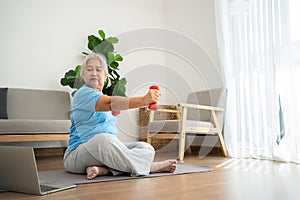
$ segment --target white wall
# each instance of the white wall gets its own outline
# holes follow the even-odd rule
[[[176,42],[181,42],[181,55],[167,54],[166,57],[166,65],[176,70],[176,73],[183,77],[182,79],[174,78],[169,78],[169,81],[171,89],[177,96],[177,98],[172,97],[168,99],[168,102],[185,101],[187,96],[191,92],[208,88],[213,88],[222,87],[222,80],[219,65],[219,59],[217,43],[215,18],[214,3],[216,1],[208,0],[187,0],[183,1],[179,0],[166,0],[166,20],[165,24],[167,29],[175,30],[187,37],[187,39],[182,39]],[[200,145],[214,147],[217,141],[217,137],[195,137],[191,136],[187,138],[188,143],[192,143],[194,145]],[[189,39],[192,40],[191,45],[188,45]],[[210,151],[204,150],[205,154]]]
[[[194,40],[206,50],[211,59],[215,62],[216,66],[219,66],[219,60],[217,44],[216,36],[215,17],[215,12],[214,7],[215,5],[214,0],[184,0],[186,1],[178,0],[166,0],[166,27],[171,29],[176,30],[186,35]]]
[[[198,90],[209,88],[217,87],[221,85],[220,74],[218,52],[216,36],[214,1],[200,0],[188,0],[184,1],[178,0],[167,0],[166,7],[166,20],[165,24],[167,29],[175,30],[184,35],[186,39],[183,38],[181,42],[181,55],[167,54],[166,57],[166,64],[172,68],[176,69],[177,73],[184,77],[185,81],[181,83],[188,85],[182,92],[182,86],[180,92],[178,89],[177,93],[182,93],[181,97],[186,97],[188,93]],[[187,45],[190,39],[191,45]],[[187,100],[183,98],[182,101]]]
[[[218,58],[214,17],[214,1],[200,0],[115,0],[108,1],[100,0],[28,0],[24,1],[14,0],[0,0],[0,7],[0,53],[1,57],[0,76],[0,86],[30,88],[63,90],[72,91],[68,88],[60,86],[60,79],[67,70],[81,63],[82,59],[81,51],[87,51],[87,34],[97,34],[97,29],[104,29],[109,36],[118,36],[120,40],[116,51],[123,54],[124,60],[121,64],[120,73],[128,79],[127,96],[143,95],[151,84],[158,84],[162,86],[163,95],[160,103],[174,103],[184,100],[187,92],[193,90],[205,87],[205,82],[199,73],[198,66],[190,67],[189,58],[185,60],[167,51],[173,47],[167,41],[173,42],[176,38],[172,38],[169,31],[163,36],[166,42],[162,49],[154,48],[145,48],[143,42],[154,42],[153,47],[162,45],[161,37],[153,37],[152,33],[144,28],[153,27],[161,30],[168,29],[172,34],[184,36],[191,39],[205,49],[213,62],[219,64]],[[124,142],[138,139],[137,110],[123,111],[118,120],[118,127],[120,131],[120,137]],[[204,63],[204,68],[210,68]],[[145,29],[143,33],[138,31]],[[140,46],[144,48],[134,48]]]
[[[87,36],[90,34],[97,34],[98,29],[104,29],[108,35],[116,35],[122,32],[147,26],[164,26],[164,2],[159,0],[150,1],[128,0],[114,0],[112,1],[100,0],[28,0],[24,1],[14,0],[0,0],[0,23],[1,27],[0,40],[1,69],[0,78],[0,86],[51,89],[60,89],[65,90],[66,88],[60,86],[60,79],[68,69],[72,68],[83,61],[81,51],[87,51]]]

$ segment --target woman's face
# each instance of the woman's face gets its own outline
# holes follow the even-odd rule
[[[107,77],[105,70],[102,67],[102,65],[99,59],[93,58],[95,59],[90,59],[87,63],[85,68],[83,72],[83,79],[86,85],[90,87],[99,89],[102,91],[104,84],[105,81]]]

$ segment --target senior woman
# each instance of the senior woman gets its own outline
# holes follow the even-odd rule
[[[102,90],[108,74],[107,69],[107,63],[106,59],[103,55],[95,54],[90,54],[84,60],[80,74],[85,84],[75,93],[72,104],[70,117],[72,124],[70,134],[69,144],[64,156],[64,164],[66,169],[70,172],[74,173],[87,174],[87,179],[93,179],[97,176],[106,175],[110,173],[117,175],[123,173],[128,173],[132,176],[139,176],[148,175],[149,173],[168,172],[172,173],[176,170],[177,164],[177,160],[167,160],[159,162],[153,162],[155,152],[152,146],[144,142],[139,142],[123,143],[118,138],[118,131],[116,127],[116,120],[112,113],[115,110],[123,110],[145,106],[153,102],[158,102],[160,95],[159,91],[150,89],[144,96],[131,98],[116,96],[109,96],[103,95]]]

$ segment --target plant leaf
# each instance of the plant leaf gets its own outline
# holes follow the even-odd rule
[[[67,82],[66,78],[61,78],[60,83],[62,84],[60,85],[67,86],[68,85]]]
[[[107,58],[108,60],[107,61],[109,65],[115,60],[115,57],[111,51],[109,51],[108,54]]]
[[[61,84],[64,86],[68,86],[72,88],[73,88],[74,84],[74,80],[76,79],[70,79],[62,78],[61,80]]]
[[[75,71],[71,69],[70,71],[69,69],[69,71],[65,73],[65,77],[67,78],[68,77],[76,77],[76,72]]]
[[[115,60],[118,61],[123,61],[123,57],[119,54],[118,53],[115,57]]]
[[[116,84],[113,90],[112,95],[113,96],[126,96],[125,93],[126,93],[126,89],[125,85],[127,84],[127,80],[124,78],[123,78],[119,80]]]
[[[110,65],[111,68],[115,70],[119,70],[118,69],[119,64],[117,62],[113,61]]]
[[[98,30],[98,33],[104,41],[105,38],[105,32],[102,30]]]
[[[110,73],[113,75],[114,79],[115,79],[119,80],[120,76],[117,72],[117,71],[114,70]]]
[[[118,38],[116,37],[110,37],[106,39],[108,41],[113,44],[115,44],[119,42]]]
[[[108,56],[108,52],[110,51],[113,52],[114,48],[112,44],[111,43],[104,40],[105,41],[103,41],[92,49],[92,51],[96,53],[100,53],[106,56],[106,57]]]
[[[75,68],[76,76],[77,78],[79,76],[81,68],[81,65],[77,65]]]
[[[93,35],[89,35],[88,38],[88,48],[92,51],[103,41],[97,37]]]
[[[78,89],[85,84],[84,83],[84,82],[82,78],[81,77],[77,77],[74,81],[73,88],[77,88]]]

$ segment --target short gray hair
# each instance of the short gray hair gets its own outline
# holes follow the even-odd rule
[[[92,54],[87,55],[84,60],[80,71],[80,77],[83,77],[83,73],[89,60],[94,59],[98,59],[101,63],[101,67],[103,68],[106,73],[108,73],[107,61],[106,57],[102,54],[90,53]]]

